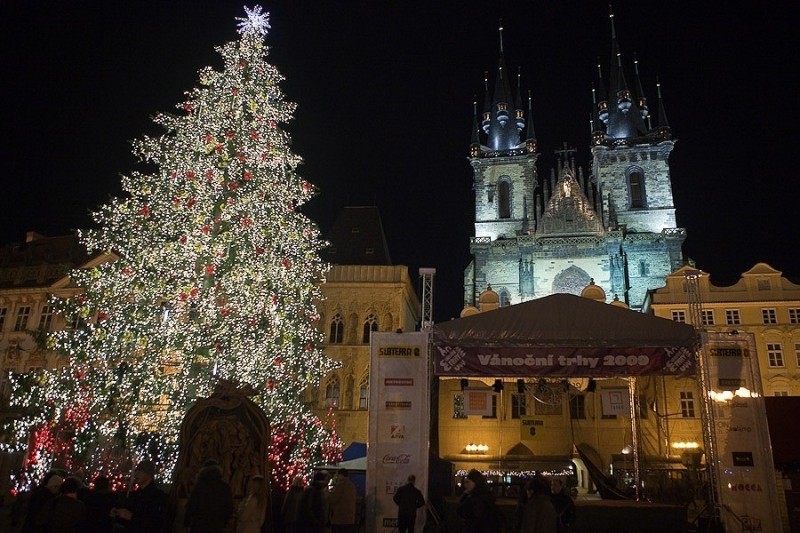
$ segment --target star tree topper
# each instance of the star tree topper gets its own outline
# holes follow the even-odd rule
[[[242,35],[253,32],[265,37],[271,27],[269,23],[269,12],[263,12],[261,5],[256,5],[251,9],[245,6],[246,18],[238,17],[235,19],[241,21],[238,25],[238,32]]]

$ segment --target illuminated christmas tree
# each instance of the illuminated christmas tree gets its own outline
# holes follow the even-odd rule
[[[73,468],[85,466],[87,473],[109,470],[126,461],[154,455],[168,476],[175,462],[177,433],[183,416],[195,398],[209,395],[217,378],[231,379],[253,386],[271,422],[276,448],[272,453],[280,474],[301,473],[310,462],[334,459],[341,442],[302,402],[302,392],[334,366],[321,350],[314,302],[321,297],[318,288],[327,267],[317,255],[321,243],[316,227],[297,209],[315,193],[313,187],[294,172],[301,159],[291,152],[289,135],[279,126],[291,120],[295,105],[283,100],[278,70],[266,61],[265,36],[269,27],[268,14],[256,5],[239,24],[240,39],[218,48],[225,62],[222,72],[206,67],[199,72],[200,86],[188,92],[178,114],[160,114],[153,120],[166,131],[160,137],[144,137],[134,143],[134,152],[146,168],[122,178],[126,198],[112,200],[93,215],[99,229],[80,232],[86,249],[112,252],[118,259],[71,273],[72,280],[84,291],[77,297],[57,304],[68,322],[79,326],[57,332],[51,340],[54,348],[69,355],[69,368],[16,379],[13,406],[36,414],[14,422],[20,441],[33,434],[28,465],[37,475],[59,461]]]

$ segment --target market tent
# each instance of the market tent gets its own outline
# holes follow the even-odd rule
[[[437,375],[467,376],[534,375],[569,376],[615,376],[665,374],[690,375],[696,373],[695,356],[696,334],[692,326],[567,294],[556,294],[527,302],[434,325],[432,341],[436,349],[434,370]]]

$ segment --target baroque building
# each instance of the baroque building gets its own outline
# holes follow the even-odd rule
[[[514,89],[505,64],[502,47],[493,92],[487,78],[485,103],[480,117],[475,104],[469,160],[472,167],[475,198],[475,225],[469,248],[473,257],[464,274],[464,306],[476,307],[478,295],[490,285],[500,296],[500,304],[518,303],[555,293],[578,294],[592,279],[610,295],[616,295],[633,309],[639,309],[647,290],[661,286],[666,275],[683,265],[681,247],[686,231],[677,227],[671,184],[669,159],[674,143],[658,88],[657,121],[654,126],[636,64],[633,87],[628,83],[612,20],[612,57],[609,81],[600,76],[600,91],[595,96],[591,141],[592,167],[588,176],[574,164],[574,149],[558,150],[558,169],[543,179],[538,172],[538,144],[533,122],[531,99],[523,106],[519,74]]]
[[[702,307],[700,327],[708,331],[753,333],[764,394],[771,396],[800,396],[800,285],[789,280],[768,264],[758,263],[742,275],[737,282],[729,286],[719,286],[712,283],[709,274],[700,271],[697,284]],[[674,321],[692,323],[687,300],[685,272],[691,268],[685,266],[667,276],[665,286],[649,292],[645,301],[643,311]]]
[[[415,331],[420,318],[420,304],[406,266],[392,264],[379,213],[377,207],[346,207],[338,217],[327,238],[331,245],[321,254],[332,265],[321,288],[325,300],[318,303],[320,327],[325,335],[325,353],[341,365],[321,378],[319,388],[307,391],[307,396],[322,419],[329,412],[333,413],[337,431],[346,444],[354,442],[367,442],[368,431],[370,338],[372,332]]]

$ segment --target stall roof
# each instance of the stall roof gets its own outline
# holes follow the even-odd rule
[[[527,302],[438,324],[433,327],[433,342],[452,345],[527,346],[661,347],[693,347],[696,342],[696,333],[691,325],[677,322],[606,304],[569,294],[556,294]]]

